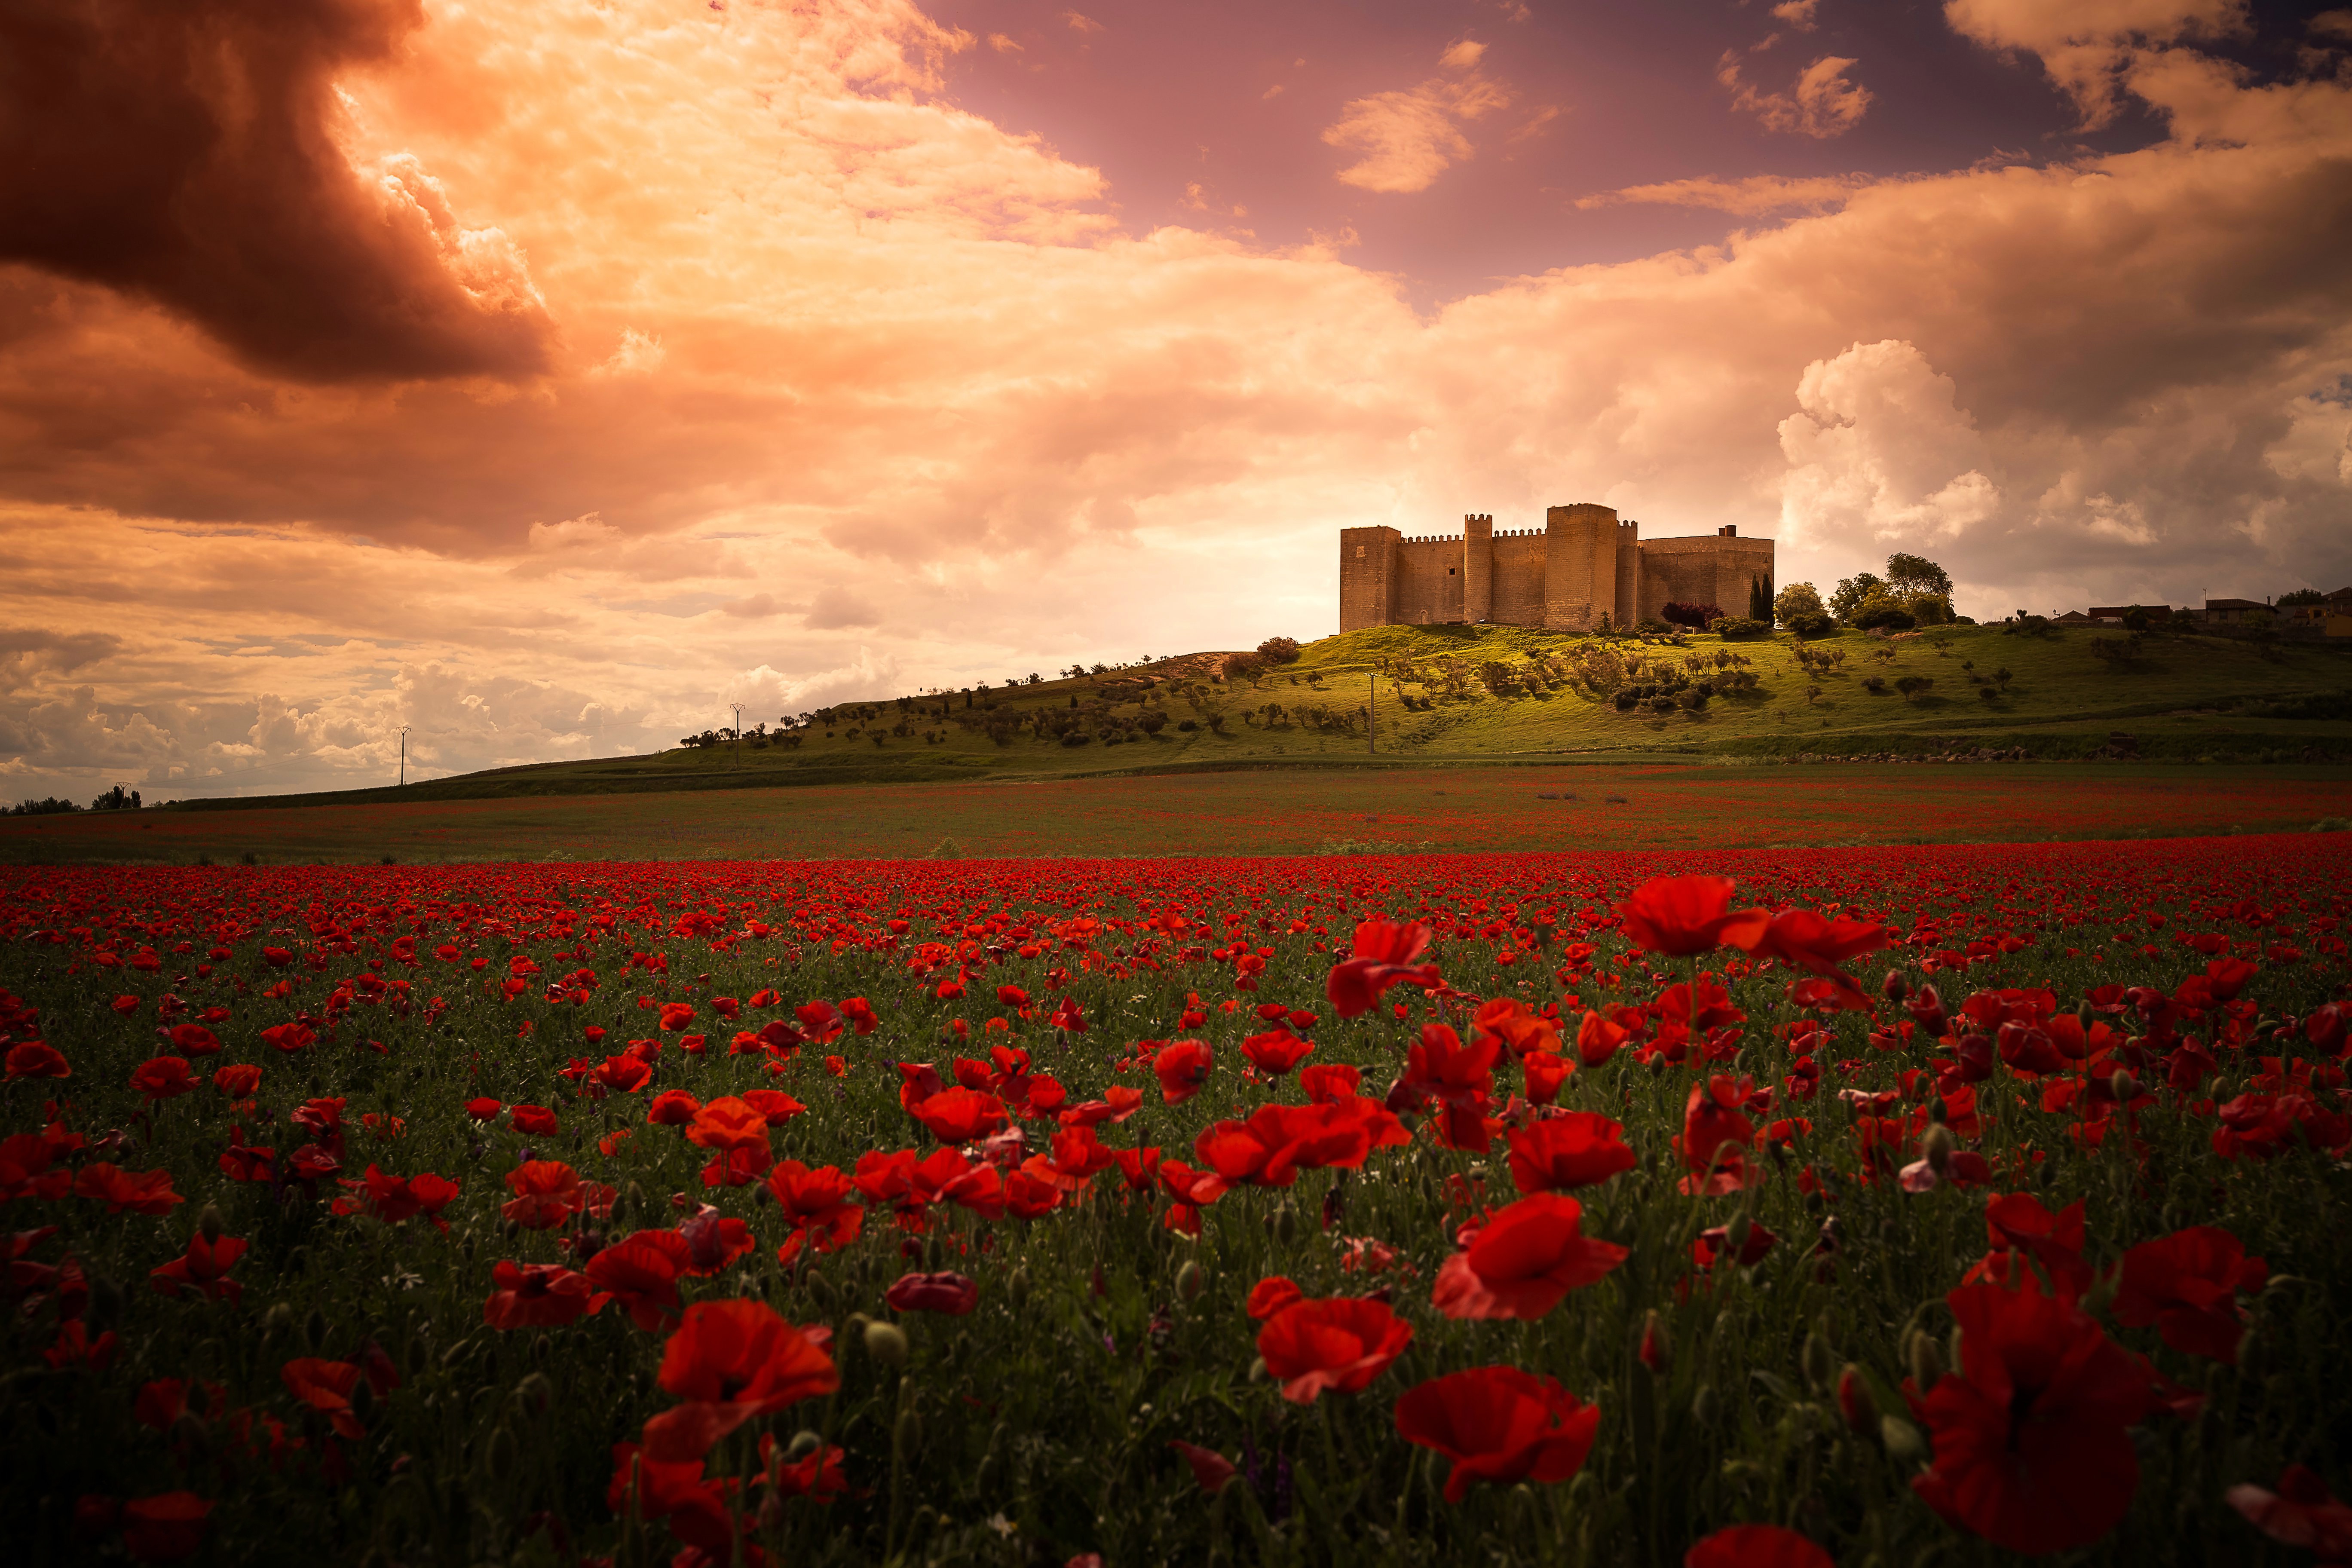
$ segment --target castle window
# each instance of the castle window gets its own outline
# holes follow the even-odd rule
[[[1448,574],[1453,575],[1456,574],[1456,568],[1448,567]]]

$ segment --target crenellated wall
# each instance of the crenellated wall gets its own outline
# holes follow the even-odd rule
[[[1595,502],[1549,508],[1543,530],[1496,530],[1490,514],[1469,514],[1461,533],[1410,536],[1385,525],[1341,531],[1340,629],[1344,632],[1379,625],[1506,624],[1567,631],[1593,631],[1606,619],[1620,628],[1657,617],[1668,602],[1714,603],[1734,616],[1746,613],[1750,580],[1772,578],[1773,541],[1740,538],[1728,527],[1707,536],[1642,540],[1638,524]]]

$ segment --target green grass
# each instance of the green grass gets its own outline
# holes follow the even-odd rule
[[[1706,848],[1770,845],[2012,841],[2307,829],[2322,818],[2352,816],[2352,767],[2201,767],[2121,763],[1979,765],[1708,766],[1528,758],[1511,765],[1254,766],[1137,775],[908,784],[888,790],[843,784],[690,794],[572,795],[467,800],[413,799],[213,812],[146,811],[8,819],[0,823],[0,863],[232,864],[249,853],[266,863],[403,861],[921,858],[938,851],[971,857],[1314,853],[1319,851]]]

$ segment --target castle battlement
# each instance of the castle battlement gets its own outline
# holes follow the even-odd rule
[[[1412,537],[1386,525],[1342,530],[1341,535],[1340,631],[1381,625],[1505,624],[1577,632],[1657,618],[1667,603],[1715,604],[1734,616],[1747,612],[1752,585],[1770,591],[1775,563],[1773,540],[1740,537],[1732,526],[1708,535],[1642,540],[1639,523],[1594,502],[1549,507],[1543,529],[1495,529],[1492,514],[1467,514],[1462,533]]]

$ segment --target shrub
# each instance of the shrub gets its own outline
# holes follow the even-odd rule
[[[1155,711],[1145,713],[1138,721],[1139,727],[1148,734],[1157,734],[1167,723],[1166,714]]]
[[[1820,616],[1825,613],[1822,598],[1812,584],[1809,582],[1793,583],[1780,590],[1772,601],[1773,616],[1783,625],[1793,626],[1798,617],[1805,616]]]
[[[1903,694],[1906,700],[1916,702],[1935,685],[1933,678],[1916,675],[1898,678],[1894,683],[1896,690]]]
[[[1836,629],[1835,624],[1828,615],[1816,610],[1801,613],[1785,619],[1784,624],[1801,638],[1816,639],[1832,635]]]
[[[1294,639],[1284,637],[1274,637],[1261,643],[1256,649],[1258,655],[1273,664],[1289,664],[1297,661],[1300,656],[1300,645]]]
[[[1696,629],[1706,629],[1712,622],[1724,618],[1725,613],[1720,606],[1710,604],[1669,602],[1663,607],[1662,616],[1667,623]]]
[[[1884,678],[1877,676],[1871,676],[1864,679],[1864,689],[1874,695],[1885,695],[1888,689]]]
[[[1911,613],[1900,603],[1889,597],[1875,596],[1864,601],[1853,618],[1853,624],[1863,630],[1908,630],[1917,624]]]
[[[1222,671],[1228,680],[1254,680],[1267,668],[1266,660],[1255,653],[1235,653],[1226,657]]]
[[[1200,727],[1196,721],[1189,719],[1178,721],[1177,728],[1180,732],[1189,732],[1196,731]]]
[[[1750,640],[1767,635],[1771,629],[1769,622],[1757,618],[1727,616],[1717,618],[1709,623],[1708,629],[1728,640]]]

